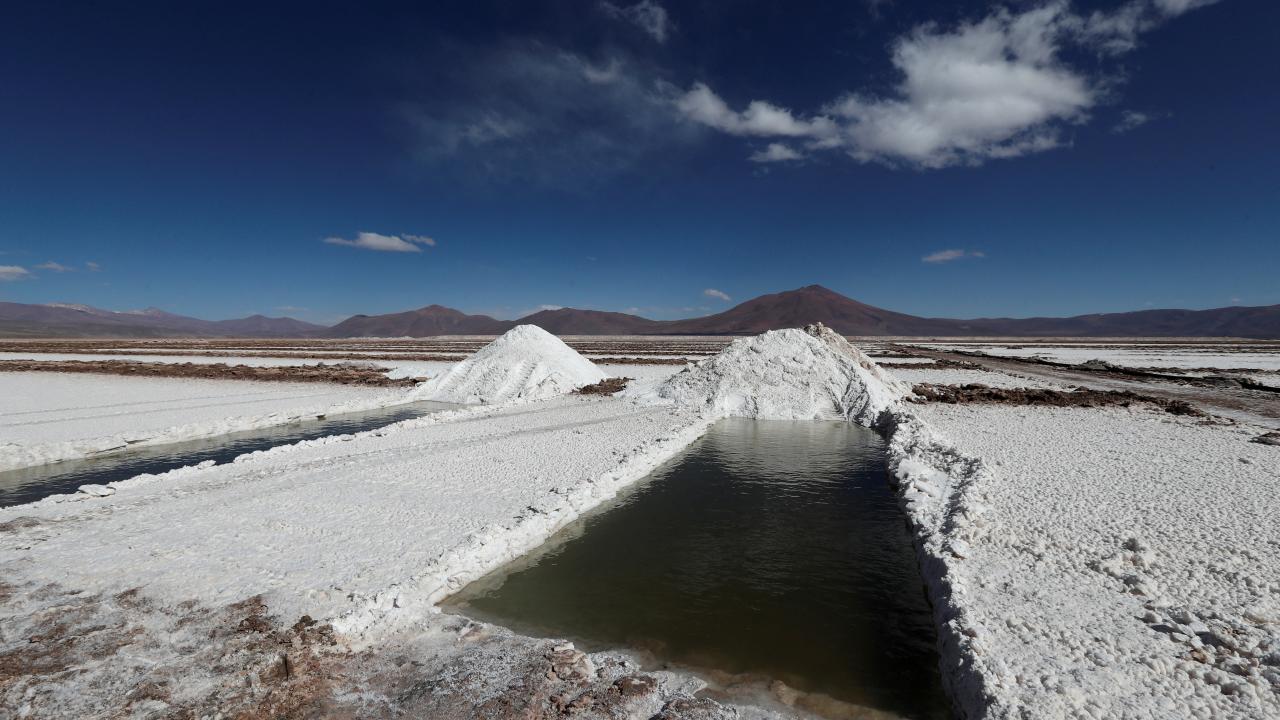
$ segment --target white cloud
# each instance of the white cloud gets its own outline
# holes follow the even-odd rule
[[[1154,6],[1168,16],[1175,16],[1196,8],[1207,6],[1218,2],[1218,0],[1154,0]]]
[[[435,240],[429,237],[414,235],[386,235],[369,232],[359,232],[354,239],[347,239],[339,237],[329,237],[324,239],[325,243],[339,245],[384,252],[421,252],[420,245],[436,246]]]
[[[926,263],[937,264],[950,262],[966,258],[982,258],[986,256],[983,252],[960,249],[948,249],[935,252],[922,257],[922,261]]]
[[[1150,122],[1155,118],[1149,114],[1137,111],[1128,110],[1123,112],[1119,121],[1113,126],[1112,131],[1118,134],[1127,132],[1142,126]]]
[[[652,0],[642,0],[638,3],[630,6],[621,6],[612,2],[605,1],[600,4],[601,9],[607,14],[612,17],[625,20],[636,25],[658,42],[665,43],[672,28],[672,24],[666,9]]]
[[[26,279],[31,277],[31,273],[24,267],[11,265],[0,265],[0,281],[14,281]]]
[[[749,159],[754,162],[765,163],[792,161],[801,159],[805,156],[796,151],[789,146],[783,143],[771,143],[763,150],[757,151],[751,155]]]
[[[709,288],[703,291],[703,295],[725,301],[731,301],[731,297],[726,293],[717,289]]]
[[[38,269],[47,270],[60,273],[75,271],[75,268],[63,265],[54,261],[49,261],[35,266]]]
[[[819,117],[809,120],[799,120],[788,110],[763,101],[752,101],[742,113],[734,111],[704,83],[696,83],[692,89],[679,98],[675,106],[687,118],[730,134],[745,136],[780,136],[802,138],[819,138],[834,134],[837,129],[829,118]]]
[[[1077,15],[1066,0],[1053,0],[1019,13],[1000,8],[982,19],[945,27],[931,23],[917,27],[894,44],[891,59],[900,76],[896,87],[888,94],[846,93],[808,117],[762,100],[753,100],[742,113],[735,111],[708,86],[698,82],[676,104],[683,117],[732,135],[789,138],[804,141],[808,150],[838,149],[857,161],[910,165],[922,168],[980,164],[990,159],[1011,158],[1065,145],[1064,130],[1087,121],[1091,111],[1111,93],[1104,71],[1082,69],[1066,50],[1083,49],[1113,55],[1134,49],[1139,35],[1167,19],[1215,0],[1133,0],[1113,10]]]
[[[102,269],[99,263],[91,261],[87,261],[85,264],[86,268],[91,272],[98,272]]]
[[[416,158],[430,165],[449,164],[457,175],[487,181],[516,181],[555,185],[579,185],[626,171],[634,165],[672,156],[671,148],[695,142],[704,134],[671,110],[681,91],[664,79],[665,72],[653,62],[615,49],[600,57],[591,57],[534,41],[513,41],[485,47],[453,47],[436,51],[421,78],[422,87],[408,91],[414,97],[400,105],[399,112],[407,124]]]
[[[587,62],[582,63],[582,72],[587,81],[593,84],[602,85],[606,85],[614,82],[618,80],[622,77],[622,63],[616,58],[611,58],[608,64],[602,68]]]

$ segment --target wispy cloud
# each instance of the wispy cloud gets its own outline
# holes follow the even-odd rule
[[[101,271],[101,267],[99,263],[92,261],[86,261],[85,264],[86,269],[91,272],[97,272]]]
[[[708,288],[703,291],[703,295],[721,300],[726,302],[731,301],[732,298],[726,293],[720,290],[712,288]]]
[[[578,185],[622,173],[638,163],[668,157],[670,147],[692,143],[704,134],[672,110],[681,90],[664,79],[665,71],[654,63],[614,48],[597,58],[536,41],[513,41],[486,47],[454,46],[423,63],[431,68],[420,76],[423,87],[406,91],[410,97],[398,108],[408,128],[415,158],[427,165],[451,164],[460,176],[487,181],[531,181],[549,185]]]
[[[959,249],[948,249],[931,253],[921,258],[924,263],[937,264],[950,262],[967,258],[981,258],[985,257],[985,253],[979,251]]]
[[[642,0],[635,5],[623,6],[607,1],[600,3],[601,9],[609,16],[627,21],[637,26],[659,43],[665,43],[673,26],[666,10],[660,5],[652,0]]]
[[[71,272],[75,270],[75,267],[66,266],[54,261],[49,261],[35,266],[37,269],[46,270],[59,273]]]
[[[772,163],[792,161],[803,159],[804,155],[796,151],[789,146],[783,143],[771,143],[763,150],[757,151],[751,155],[749,159],[754,162],[761,163]]]
[[[1149,113],[1131,110],[1127,110],[1121,113],[1120,118],[1112,128],[1112,132],[1116,134],[1122,134],[1136,129],[1154,121],[1170,118],[1170,113]]]
[[[26,279],[32,277],[31,273],[25,268],[21,266],[11,265],[0,265],[0,281],[14,281]]]
[[[346,246],[381,252],[401,252],[416,253],[421,252],[421,246],[435,247],[436,243],[434,239],[424,236],[406,234],[400,235],[386,235],[370,232],[359,232],[352,240],[340,237],[326,237],[323,242],[328,244]]]
[[[1175,16],[1215,0],[1132,0],[1112,10],[1080,14],[1065,0],[1053,0],[1018,13],[1001,7],[984,18],[946,27],[931,22],[918,27],[895,42],[891,59],[900,76],[895,88],[886,94],[847,93],[807,115],[761,100],[752,100],[743,111],[736,111],[704,83],[697,83],[678,100],[677,109],[690,120],[735,136],[788,138],[805,143],[805,149],[839,151],[858,161],[931,168],[968,165],[1044,151],[1066,144],[1065,129],[1089,121],[1091,110],[1112,97],[1115,83],[1104,66],[1086,68],[1081,57],[1113,57],[1136,48],[1140,35]]]

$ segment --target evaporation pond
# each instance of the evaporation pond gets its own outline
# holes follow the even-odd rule
[[[535,552],[467,586],[444,604],[446,609],[534,636],[570,638],[589,650],[621,649],[638,652],[648,666],[694,670],[712,684],[709,693],[733,701],[749,691],[764,702],[779,700],[831,717],[947,718],[950,713],[939,680],[935,630],[906,524],[888,483],[883,440],[874,432],[849,423],[726,420],[616,501],[568,526]]]
[[[83,484],[105,484],[130,478],[146,473],[160,473],[210,460],[219,463],[231,462],[239,455],[333,435],[351,434],[375,429],[458,406],[440,402],[420,401],[373,410],[323,416],[270,427],[213,436],[201,439],[135,448],[118,453],[0,472],[0,507],[29,503],[56,494],[73,493]]]

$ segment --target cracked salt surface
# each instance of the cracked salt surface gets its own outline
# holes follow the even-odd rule
[[[1013,717],[1029,710],[1035,717],[1215,717],[1260,718],[1280,716],[1280,509],[1280,460],[1273,448],[1249,442],[1255,432],[1243,427],[1210,425],[1145,410],[1028,408],[932,405],[918,411],[927,422],[952,438],[964,453],[984,459],[986,470],[967,491],[984,505],[982,530],[967,534],[963,552],[947,561],[953,585],[964,590],[957,600],[971,634],[970,650],[989,694],[985,717]]]

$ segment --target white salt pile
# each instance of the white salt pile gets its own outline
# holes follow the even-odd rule
[[[523,324],[510,330],[444,374],[421,385],[413,394],[419,399],[459,403],[494,403],[515,400],[537,400],[567,393],[582,386],[598,382],[606,377],[605,373],[555,336],[536,326]]]
[[[642,400],[706,406],[714,415],[770,419],[847,419],[869,426],[875,424],[885,410],[910,392],[910,388],[888,374],[842,337],[819,323],[805,328],[770,331],[757,336],[738,339],[719,354],[685,369],[655,388],[637,391],[632,397]]]

